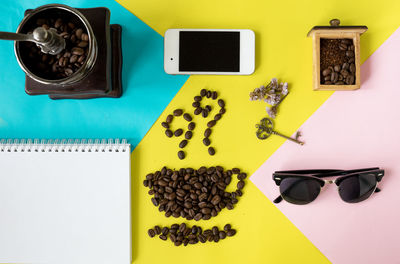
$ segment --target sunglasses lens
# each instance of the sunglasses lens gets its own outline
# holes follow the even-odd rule
[[[291,178],[285,178],[281,181],[280,186],[280,191],[282,198],[288,202],[295,204],[307,204],[315,200],[319,193],[320,193],[321,187],[320,183],[316,180],[312,179],[308,179],[297,177]]]
[[[339,187],[339,194],[342,200],[349,203],[355,203],[360,202],[366,199],[373,193],[375,189],[377,184],[376,177],[374,174],[360,174],[346,178],[340,182]]]

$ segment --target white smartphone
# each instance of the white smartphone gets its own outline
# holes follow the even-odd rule
[[[255,35],[253,31],[248,29],[169,29],[165,32],[164,41],[164,68],[166,73],[171,74],[201,74],[224,75],[248,75],[253,73],[255,68]]]

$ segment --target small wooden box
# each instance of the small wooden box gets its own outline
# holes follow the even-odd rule
[[[312,28],[309,32],[307,36],[312,37],[313,41],[313,90],[355,90],[360,88],[360,80],[361,82],[360,74],[360,35],[365,32],[369,29],[365,26],[340,26],[340,21],[337,19],[332,19],[330,22],[330,26],[317,26]],[[350,39],[353,41],[354,49],[354,65],[355,63],[354,81],[352,85],[344,84],[331,84],[327,85],[321,83],[321,45],[321,39]]]

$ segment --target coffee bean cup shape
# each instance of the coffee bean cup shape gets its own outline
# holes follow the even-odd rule
[[[242,172],[237,168],[226,170],[221,166],[211,167],[203,167],[196,170],[192,168],[182,168],[178,170],[174,170],[164,167],[159,171],[153,173],[149,173],[143,183],[145,187],[150,189],[148,193],[153,196],[151,199],[152,203],[158,208],[160,212],[165,212],[166,217],[172,216],[176,218],[181,217],[191,220],[207,220],[218,215],[223,208],[233,209],[235,204],[238,203],[238,198],[243,195],[242,191],[245,185],[245,181],[247,174]],[[236,191],[230,193],[226,191],[226,187],[230,184],[234,175],[238,179]]]

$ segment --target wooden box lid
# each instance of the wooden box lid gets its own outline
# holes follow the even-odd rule
[[[334,32],[341,33],[345,32],[352,33],[357,33],[361,35],[362,34],[368,30],[368,26],[340,26],[340,20],[338,19],[333,19],[331,20],[330,21],[330,26],[316,26],[311,29],[308,33],[307,36],[309,37],[315,34],[316,33],[336,33]]]

